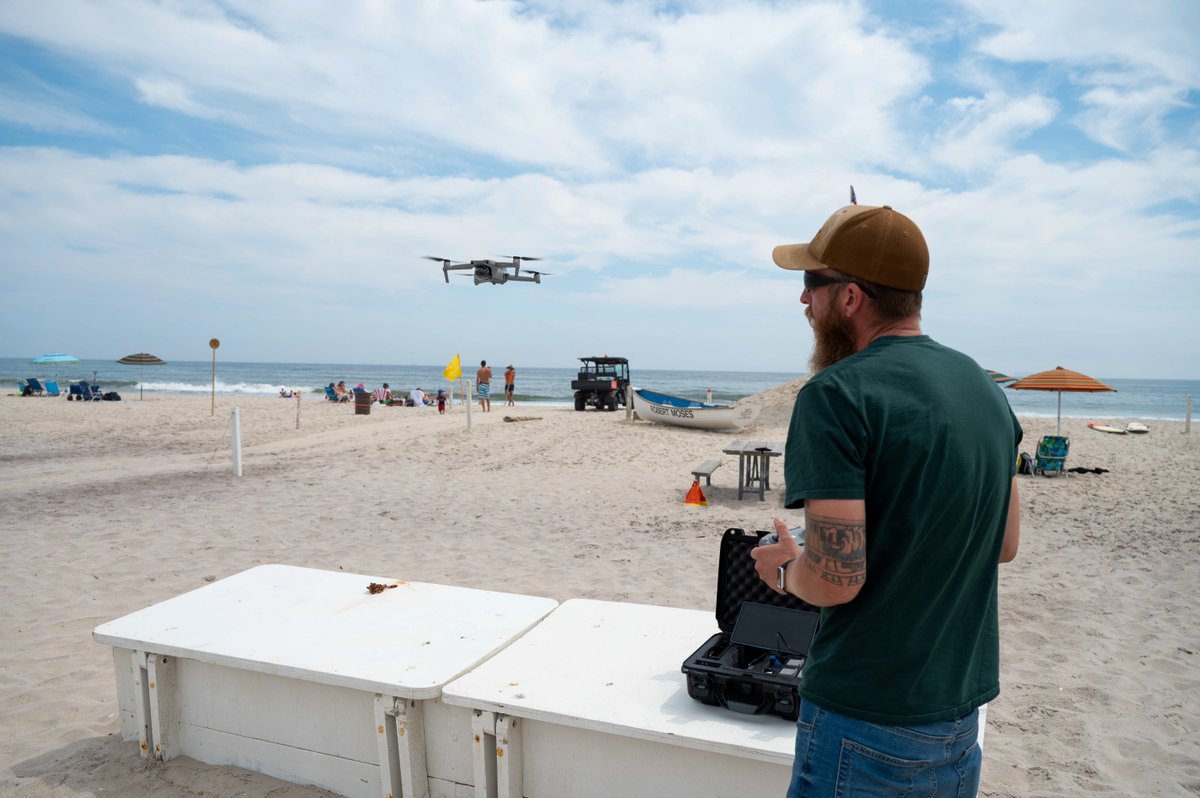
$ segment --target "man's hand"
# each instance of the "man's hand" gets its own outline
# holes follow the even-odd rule
[[[774,529],[778,536],[778,543],[755,547],[751,552],[751,556],[755,561],[755,570],[762,581],[777,593],[787,593],[777,587],[778,568],[786,562],[797,560],[801,554],[800,546],[792,536],[785,521],[777,516],[773,521]]]

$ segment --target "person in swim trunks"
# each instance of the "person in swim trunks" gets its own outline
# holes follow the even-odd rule
[[[514,396],[515,384],[515,368],[510,364],[507,368],[505,374],[505,381],[504,390],[506,401],[506,406],[515,406]]]
[[[481,409],[484,412],[490,412],[490,382],[492,375],[492,370],[487,364],[486,360],[481,360],[481,366],[476,375],[477,390]]]

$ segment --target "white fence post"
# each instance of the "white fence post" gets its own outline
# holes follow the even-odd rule
[[[466,408],[467,426],[468,432],[471,428],[472,424],[472,417],[471,413],[472,409],[472,379],[466,379],[466,393],[465,397],[466,401]]]
[[[235,406],[232,410],[232,472],[234,476],[242,477],[242,461],[240,431],[240,415],[239,408]]]

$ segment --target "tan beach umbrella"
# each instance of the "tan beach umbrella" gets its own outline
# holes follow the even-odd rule
[[[1116,389],[1106,385],[1091,377],[1059,366],[1054,369],[1036,373],[1021,379],[1005,387],[1017,390],[1055,391],[1058,395],[1058,419],[1055,434],[1061,434],[1061,392],[1093,392],[1116,391]]]
[[[165,361],[153,355],[146,353],[137,353],[123,357],[115,362],[128,365],[135,365],[139,367],[139,400],[144,399],[142,381],[142,371],[145,365],[165,365]]]

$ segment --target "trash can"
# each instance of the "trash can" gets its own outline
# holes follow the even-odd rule
[[[357,392],[354,394],[355,406],[355,414],[369,415],[372,402],[372,394],[365,392]]]

